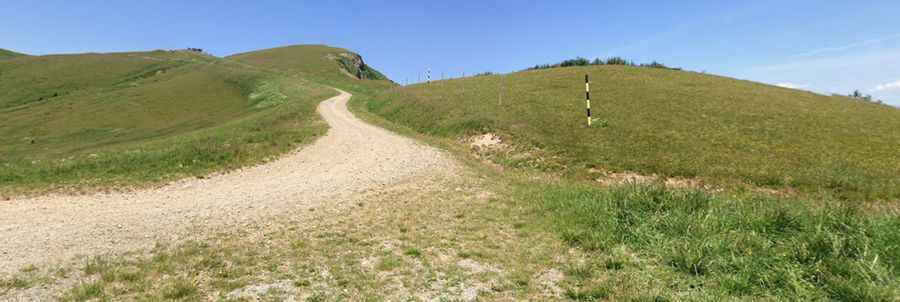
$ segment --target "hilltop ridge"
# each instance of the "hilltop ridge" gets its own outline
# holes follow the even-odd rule
[[[307,78],[320,83],[346,89],[363,86],[369,87],[373,86],[386,87],[394,83],[376,69],[365,63],[362,56],[350,50],[324,45],[293,45],[236,54],[227,57],[228,59]]]
[[[5,49],[1,48],[0,49],[0,60],[24,56],[28,56],[26,54],[20,53]]]

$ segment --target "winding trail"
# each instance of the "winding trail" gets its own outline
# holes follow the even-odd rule
[[[183,180],[155,189],[134,192],[70,196],[53,195],[0,202],[0,275],[13,273],[30,264],[44,264],[67,261],[77,256],[119,252],[149,247],[161,240],[177,240],[221,232],[251,224],[268,223],[276,216],[304,212],[328,206],[340,199],[361,193],[437,175],[453,174],[457,165],[442,152],[380,128],[364,123],[349,112],[346,105],[351,95],[341,90],[339,95],[319,104],[318,112],[330,126],[328,133],[315,142],[279,159],[262,165],[204,179]]]

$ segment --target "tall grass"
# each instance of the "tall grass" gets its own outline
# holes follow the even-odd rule
[[[591,251],[607,252],[624,247],[658,264],[695,288],[679,288],[675,289],[732,297],[773,297],[804,300],[892,301],[900,292],[900,217],[867,215],[853,203],[824,201],[818,204],[759,197],[745,198],[718,197],[698,191],[668,190],[660,186],[624,186],[610,191],[568,183],[536,188],[520,188],[520,198],[536,202],[541,210],[551,219],[553,228],[569,244]]]

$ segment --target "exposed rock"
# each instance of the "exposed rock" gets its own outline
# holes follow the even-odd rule
[[[501,136],[491,133],[487,133],[485,134],[471,137],[466,141],[469,143],[470,147],[478,151],[494,149],[505,149],[509,146],[505,144],[500,137]]]
[[[379,72],[366,65],[362,57],[356,53],[345,52],[337,54],[329,54],[327,58],[337,61],[341,66],[344,73],[353,78],[363,80],[386,80],[387,78]]]

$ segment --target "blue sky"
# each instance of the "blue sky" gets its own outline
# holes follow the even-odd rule
[[[436,77],[491,71],[500,72],[515,71],[539,63],[550,63],[577,56],[592,57],[622,56],[640,62],[656,60],[671,66],[826,93],[847,93],[855,89],[900,106],[900,5],[900,1],[629,1],[405,1],[73,1],[50,1],[3,1],[0,5],[0,47],[35,54],[121,51],[199,47],[221,56],[240,52],[291,44],[322,43],[351,49],[363,54],[368,62],[398,82],[415,81],[423,71],[430,68]]]

